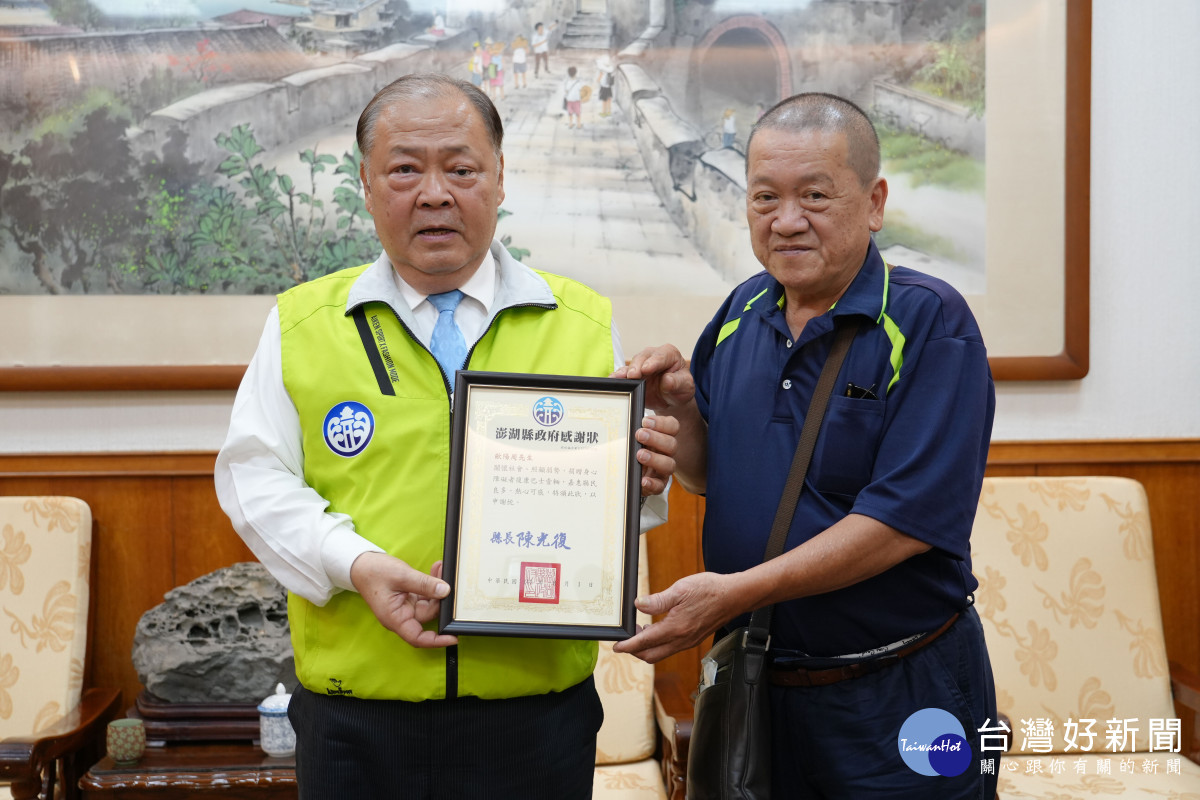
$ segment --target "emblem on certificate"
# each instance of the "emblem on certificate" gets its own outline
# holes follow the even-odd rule
[[[637,573],[641,469],[634,456],[639,447],[634,437],[644,413],[643,383],[636,380],[461,371],[456,376],[443,578],[452,586],[451,596],[442,602],[439,631],[454,634],[617,640],[634,635]]]

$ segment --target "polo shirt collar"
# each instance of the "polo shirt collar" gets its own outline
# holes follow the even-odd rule
[[[877,324],[881,321],[887,305],[888,293],[888,268],[872,239],[862,266],[846,291],[831,308],[833,318],[857,314],[868,317]],[[749,305],[757,309],[765,316],[770,316],[782,310],[784,302],[784,288],[777,280],[771,290],[751,300]]]
[[[857,314],[868,317],[877,324],[881,321],[887,305],[889,285],[887,266],[872,239],[862,267],[846,291],[833,306],[832,310],[835,317]]]

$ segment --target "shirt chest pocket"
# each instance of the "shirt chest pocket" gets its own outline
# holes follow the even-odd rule
[[[871,476],[883,426],[885,402],[880,400],[835,396],[831,397],[816,445],[807,481],[822,494],[838,495],[853,499],[867,484]]]

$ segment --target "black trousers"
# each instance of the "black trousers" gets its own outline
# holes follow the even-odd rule
[[[570,800],[591,798],[597,733],[604,715],[592,677],[560,693],[499,700],[482,700],[472,697],[414,703],[326,696],[298,687],[290,701],[289,716],[297,735],[297,776],[300,800],[468,800],[472,798]]]

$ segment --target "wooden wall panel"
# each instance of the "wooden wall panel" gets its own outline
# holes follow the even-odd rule
[[[173,568],[173,538],[171,524],[171,478],[127,477],[90,481],[88,502],[98,523],[93,548],[97,580],[92,593],[97,602],[94,612],[93,678],[97,685],[121,687],[127,704],[131,704],[140,685],[133,668],[131,658],[134,631],[142,614],[162,601],[164,594],[176,585]]]
[[[130,659],[134,629],[142,613],[161,602],[164,592],[222,566],[253,558],[219,509],[212,484],[213,453],[136,453],[132,454],[0,455],[0,494],[62,494],[80,497],[91,505],[95,519],[91,686],[120,686],[129,705],[141,688]],[[1200,533],[1200,440],[993,443],[989,459],[988,475],[1119,475],[1141,480],[1149,496],[1165,636],[1169,657],[1200,673]],[[652,591],[660,591],[681,577],[703,569],[700,540],[704,501],[676,487],[672,488],[670,523],[647,534]],[[695,686],[704,644],[666,659],[659,668],[680,674],[685,686]]]
[[[174,541],[174,572],[177,584],[183,584],[222,567],[242,561],[256,561],[255,557],[232,528],[217,501],[211,477],[206,475],[201,478],[176,479],[173,489],[172,529],[177,532]]]
[[[647,533],[647,554],[650,564],[651,591],[660,591],[672,585],[676,580],[704,570],[701,546],[701,532],[704,509],[704,498],[689,493],[676,483],[672,486],[669,497],[670,508],[668,524]],[[698,681],[700,659],[709,646],[711,637],[702,644],[669,657],[659,664],[659,669],[680,674],[686,686],[695,686]]]

